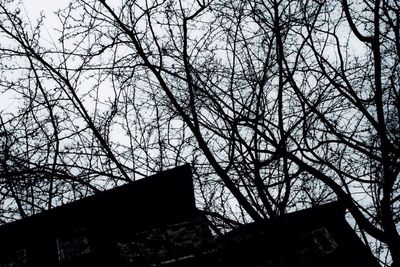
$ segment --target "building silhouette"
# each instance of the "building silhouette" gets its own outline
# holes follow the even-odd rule
[[[316,208],[300,211],[259,223],[254,223],[242,226],[221,237],[214,237],[208,227],[207,218],[196,208],[190,165],[185,165],[73,202],[53,209],[0,227],[0,267],[55,266],[111,266],[231,266],[278,267],[357,266],[374,267],[378,266],[371,254],[345,220],[345,208],[337,202]]]

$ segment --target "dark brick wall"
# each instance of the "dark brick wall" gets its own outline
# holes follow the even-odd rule
[[[205,218],[199,217],[197,219],[150,229],[135,233],[123,240],[119,240],[116,242],[119,252],[121,266],[140,266],[159,265],[163,265],[197,257],[202,250],[210,244],[212,237]]]

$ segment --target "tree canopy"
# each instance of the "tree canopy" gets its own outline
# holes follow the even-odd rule
[[[202,0],[126,0],[117,2],[102,0],[76,0],[57,12],[58,25],[47,25],[43,15],[35,23],[27,19],[17,1],[0,0],[0,91],[2,95],[0,113],[0,221],[5,222],[30,215],[111,187],[138,179],[154,172],[185,163],[191,163],[195,174],[199,206],[209,215],[217,232],[237,224],[279,216],[288,212],[336,200],[343,201],[354,220],[360,234],[383,264],[400,265],[400,66],[400,4],[395,0],[248,0],[244,1]]]

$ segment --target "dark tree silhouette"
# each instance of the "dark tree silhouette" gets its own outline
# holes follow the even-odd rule
[[[0,31],[3,42],[0,46],[1,91],[16,98],[13,112],[1,109],[1,187],[2,221],[28,215],[124,182],[129,182],[149,173],[190,161],[196,174],[199,204],[210,215],[219,231],[228,225],[278,216],[287,212],[339,199],[344,202],[362,235],[385,264],[391,264],[383,253],[388,250],[394,264],[400,265],[400,238],[399,234],[400,198],[400,106],[399,101],[400,7],[396,0],[330,1],[261,0],[257,1],[173,1],[124,1],[119,4],[104,0],[90,1],[75,1],[57,14],[60,24],[51,41],[43,37],[43,20],[39,19],[35,25],[28,24],[12,1],[0,1]]]

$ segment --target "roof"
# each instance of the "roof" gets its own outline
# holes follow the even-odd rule
[[[218,239],[216,243],[219,257],[230,266],[265,266],[269,266],[273,263],[288,267],[296,266],[313,267],[323,266],[328,267],[338,266],[347,267],[353,266],[378,267],[378,265],[370,252],[347,222],[345,218],[346,207],[340,202],[333,202],[324,205],[294,212],[260,222],[252,223],[241,226]]]
[[[73,229],[81,225],[93,228],[106,227],[110,229],[114,228],[117,230],[125,227],[138,228],[148,227],[155,223],[172,223],[186,217],[190,217],[197,213],[195,202],[191,169],[189,165],[185,165],[161,172],[134,182],[81,199],[29,217],[1,226],[0,231],[1,240],[0,247],[11,242],[19,243],[23,240],[34,239],[41,236],[37,232],[52,232],[56,234],[67,229]]]

